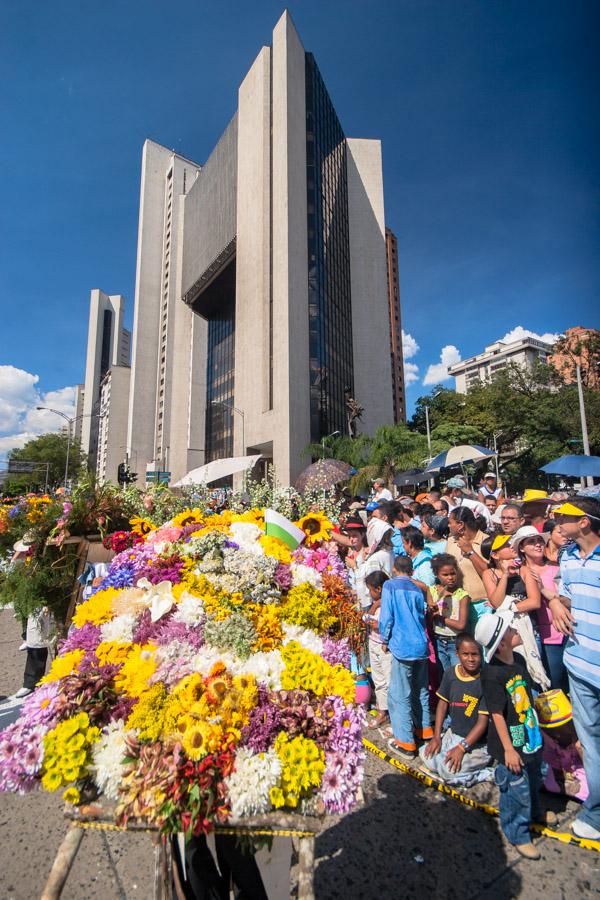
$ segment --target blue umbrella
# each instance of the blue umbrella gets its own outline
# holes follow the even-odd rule
[[[600,477],[600,457],[588,455],[580,454],[578,455],[565,455],[541,467],[541,470],[547,474],[560,475],[574,477],[592,476]]]
[[[425,470],[426,473],[438,471],[445,468],[449,468],[469,462],[474,462],[494,456],[494,451],[488,449],[479,445],[459,445],[442,452],[433,458]]]

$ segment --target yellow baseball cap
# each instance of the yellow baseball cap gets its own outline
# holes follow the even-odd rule
[[[571,502],[566,502],[557,507],[553,511],[554,515],[563,515],[577,517],[589,516],[590,515]],[[590,517],[594,519],[594,516]]]
[[[547,491],[543,490],[535,489],[529,489],[529,488],[525,490],[522,498],[522,502],[526,502],[534,500],[547,499],[548,495]]]
[[[512,536],[510,535],[498,534],[494,539],[491,546],[491,551],[496,551],[500,549],[505,546]]]
[[[558,689],[539,694],[535,699],[534,703],[539,719],[540,725],[545,728],[556,728],[572,720],[572,707],[569,700],[562,690]]]

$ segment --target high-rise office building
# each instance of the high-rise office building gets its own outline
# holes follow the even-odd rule
[[[386,349],[390,343],[381,148],[380,141],[346,138],[313,55],[305,51],[287,11],[275,26],[271,46],[263,47],[239,89],[237,110],[206,163],[200,166],[148,140],[143,150],[132,362],[127,440],[131,465],[141,474],[146,467],[166,468],[176,480],[193,467],[215,458],[259,452],[274,464],[281,483],[291,483],[308,461],[301,453],[306,446],[335,431],[348,433],[346,399],[352,395],[365,407],[360,428],[367,433],[393,420],[392,371]]]
[[[77,396],[78,405],[82,407],[80,431],[82,451],[87,455],[90,468],[96,469],[100,404],[101,382],[111,366],[129,366],[130,346],[131,334],[123,327],[124,299],[121,295],[107,295],[99,289],[91,290],[85,377],[84,390],[78,389]]]
[[[394,423],[404,423],[406,419],[406,406],[403,353],[401,308],[398,263],[397,238],[387,226],[385,231],[386,241],[387,277],[388,303],[390,329],[390,348]]]

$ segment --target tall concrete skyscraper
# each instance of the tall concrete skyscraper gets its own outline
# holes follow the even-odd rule
[[[336,431],[348,433],[346,398],[353,395],[365,409],[360,427],[366,434],[393,419],[381,142],[346,138],[314,57],[304,49],[287,11],[274,28],[271,45],[262,48],[239,89],[237,110],[206,163],[200,166],[149,140],[143,149],[132,362],[127,439],[130,463],[141,475],[147,467],[168,469],[175,481],[190,469],[212,459],[258,452],[274,463],[280,482],[291,483],[309,460],[301,454],[306,445]]]
[[[398,262],[397,239],[392,230],[387,227],[385,231],[386,241],[387,277],[388,305],[390,328],[390,343],[392,386],[394,423],[402,423],[406,421],[406,407],[401,312]]]
[[[131,334],[123,327],[124,299],[121,295],[107,295],[99,289],[91,290],[85,377],[83,391],[78,390],[78,406],[83,406],[80,429],[82,450],[87,454],[90,468],[95,469],[96,465],[99,423],[101,382],[111,366],[129,366]]]

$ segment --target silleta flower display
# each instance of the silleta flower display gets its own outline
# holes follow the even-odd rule
[[[154,824],[164,832],[205,833],[218,824],[280,809],[304,814],[345,813],[354,806],[362,776],[362,709],[354,705],[355,683],[349,670],[351,650],[357,646],[361,626],[337,551],[325,542],[333,526],[323,514],[312,514],[296,524],[307,527],[307,542],[293,552],[276,537],[264,535],[264,510],[206,516],[194,508],[161,525],[135,518],[131,532],[120,532],[106,541],[116,552],[106,577],[76,610],[68,634],[41,685],[25,703],[19,721],[3,732],[0,742],[0,790],[24,793],[39,786],[48,791],[62,790],[65,802],[75,803],[99,793],[114,802],[119,825],[134,820]]]

